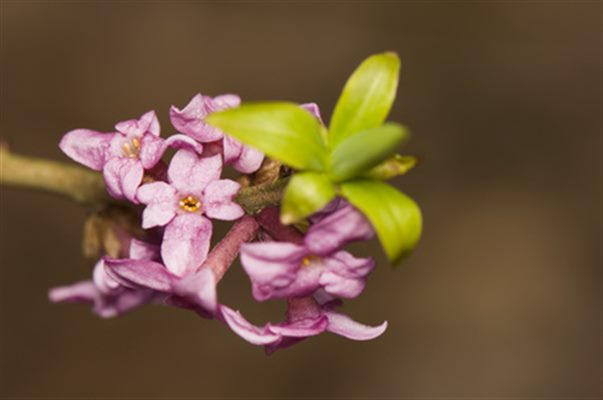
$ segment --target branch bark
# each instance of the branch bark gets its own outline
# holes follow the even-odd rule
[[[62,162],[39,158],[19,155],[11,152],[4,146],[0,145],[0,184],[4,185],[41,190],[63,196],[85,205],[103,205],[117,202],[107,193],[102,174],[79,166]],[[281,179],[275,182],[262,184],[241,189],[235,199],[247,213],[252,215],[257,213],[266,207],[279,205],[282,198],[282,193],[288,179]]]

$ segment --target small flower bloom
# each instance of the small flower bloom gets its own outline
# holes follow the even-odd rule
[[[147,289],[125,287],[105,272],[104,260],[100,259],[95,265],[92,280],[83,281],[67,286],[53,288],[49,292],[50,301],[57,302],[88,303],[93,305],[93,312],[104,318],[115,317],[149,302],[154,299],[154,292]],[[140,260],[156,259],[158,255],[158,250],[155,246],[133,239],[130,244],[130,257]]]
[[[191,271],[183,277],[175,275],[159,262],[135,259],[105,259],[105,267],[111,277],[122,284],[131,287],[137,287],[149,289],[169,295],[165,300],[170,305],[194,310],[203,317],[213,317],[218,309],[216,286],[236,257],[241,243],[251,240],[256,234],[259,228],[258,224],[252,217],[246,216],[237,221],[225,237],[216,245],[203,265]]]
[[[212,232],[212,222],[206,217],[223,220],[234,220],[240,218],[244,213],[241,207],[232,200],[240,187],[239,183],[226,179],[220,179],[222,163],[219,155],[204,158],[187,149],[180,149],[172,159],[167,171],[168,182],[155,182],[143,185],[138,190],[137,197],[140,202],[147,205],[142,215],[142,227],[146,229],[158,226],[166,226],[161,247],[162,258],[168,270],[177,276],[184,276],[201,265],[207,256]]]
[[[213,127],[205,122],[205,118],[212,113],[229,108],[239,107],[240,103],[240,98],[235,95],[229,94],[218,96],[214,98],[197,94],[191,100],[185,107],[181,110],[173,105],[170,110],[170,118],[173,125],[178,131],[188,135],[203,143],[208,143],[222,140],[224,156],[224,163],[232,166],[240,172],[247,173],[255,172],[261,165],[263,158],[262,153],[250,147],[227,135],[217,128]]]
[[[103,133],[86,129],[78,129],[71,131],[64,135],[59,146],[65,154],[74,160],[94,170],[102,170],[109,193],[116,198],[126,198],[131,201],[136,202],[135,194],[142,181],[145,170],[150,170],[157,165],[167,146],[179,147],[190,147],[201,153],[202,146],[183,135],[175,135],[165,140],[159,137],[160,127],[158,120],[154,111],[149,111],[139,118],[120,122],[115,125],[116,132],[110,133]]]
[[[118,259],[104,258],[104,265],[108,275],[124,286],[163,293],[169,295],[165,299],[168,304],[180,307],[193,309],[206,318],[214,314],[217,307],[216,279],[214,274],[210,268],[204,267],[194,271],[183,277],[178,276],[169,271],[164,265],[156,261],[128,259]]]
[[[291,346],[309,337],[318,335],[324,332],[331,332],[350,339],[360,341],[373,339],[381,335],[387,328],[387,320],[378,326],[374,327],[358,323],[345,315],[334,311],[332,302],[320,304],[313,296],[303,298],[291,298],[288,302],[287,318],[285,322],[275,324],[269,323],[261,327],[253,325],[243,317],[239,311],[235,311],[226,306],[220,306],[220,318],[237,334],[252,344],[265,346],[266,352],[269,354],[279,349]]]
[[[370,225],[358,211],[348,205],[313,225],[307,232],[302,244],[283,242],[259,242],[241,245],[241,262],[252,282],[253,297],[259,301],[276,298],[301,297],[310,295],[321,287],[331,295],[347,298],[357,297],[365,287],[366,276],[374,269],[375,264],[373,258],[357,258],[345,251],[340,250],[346,243],[356,240],[365,240],[371,238],[374,233]]]

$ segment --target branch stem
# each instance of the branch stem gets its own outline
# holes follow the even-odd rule
[[[39,158],[19,155],[10,152],[5,146],[0,146],[0,184],[41,190],[65,196],[77,202],[89,205],[96,204],[110,203],[114,201],[107,193],[102,175],[97,172],[61,162]]]
[[[0,184],[10,186],[41,190],[61,195],[82,204],[89,205],[102,205],[117,202],[108,195],[103,178],[101,173],[80,167],[76,165],[45,159],[20,155],[10,152],[6,146],[0,144]],[[247,213],[252,215],[257,213],[266,207],[279,205],[282,197],[282,193],[288,179],[281,179],[275,182],[262,184],[241,189],[235,199]]]

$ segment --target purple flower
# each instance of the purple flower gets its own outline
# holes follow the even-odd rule
[[[109,193],[116,198],[125,198],[136,203],[136,191],[143,179],[144,171],[152,169],[160,160],[167,146],[181,147],[188,146],[201,153],[202,146],[183,135],[174,135],[166,140],[159,137],[160,131],[160,126],[154,111],[149,111],[139,118],[120,122],[115,125],[116,132],[110,133],[103,133],[86,129],[77,129],[69,132],[63,136],[59,146],[65,154],[74,160],[94,170],[102,170]]]
[[[253,297],[259,301],[270,299],[307,296],[321,288],[330,295],[347,298],[357,297],[364,288],[367,275],[374,269],[375,264],[373,258],[357,258],[345,251],[339,249],[347,243],[356,240],[365,240],[373,237],[374,231],[364,217],[352,207],[347,205],[323,219],[309,229],[301,244],[286,242],[260,242],[241,245],[241,262],[252,282]]]
[[[64,302],[92,304],[94,313],[104,318],[115,317],[149,302],[153,300],[155,296],[153,291],[146,289],[125,287],[106,273],[104,260],[100,259],[95,265],[92,280],[83,281],[67,286],[53,288],[49,292],[49,299],[54,302]],[[130,243],[130,257],[139,260],[149,260],[158,258],[158,250],[155,246],[133,239]]]
[[[183,276],[198,268],[203,262],[208,254],[212,232],[212,222],[206,217],[223,220],[234,220],[240,218],[245,212],[232,199],[241,186],[235,181],[220,178],[222,167],[220,155],[204,158],[187,149],[180,149],[172,159],[167,171],[168,182],[155,182],[143,185],[137,191],[137,199],[142,203],[147,205],[142,215],[142,227],[146,229],[158,226],[166,226],[161,247],[162,258],[168,270],[177,276]]]
[[[105,269],[109,276],[124,286],[140,290],[149,290],[169,295],[165,299],[167,303],[176,306],[193,309],[203,316],[208,317],[214,314],[217,306],[216,278],[210,268],[203,267],[190,273],[184,277],[177,276],[171,272],[162,264],[156,261],[128,259],[118,259],[104,258]]]
[[[114,280],[129,287],[150,289],[168,295],[165,300],[170,305],[194,310],[203,317],[212,317],[218,309],[216,286],[236,257],[241,243],[251,240],[255,237],[259,227],[253,217],[245,216],[235,223],[228,233],[214,248],[202,265],[191,270],[184,276],[178,276],[168,270],[165,266],[158,262],[148,260],[132,259],[115,259],[105,258],[105,269]]]
[[[207,124],[204,119],[212,113],[229,108],[239,107],[240,103],[240,97],[231,94],[221,95],[214,98],[197,94],[190,101],[182,110],[172,105],[170,112],[170,118],[173,125],[178,131],[188,135],[203,143],[208,143],[223,140],[224,163],[232,166],[237,170],[243,173],[251,173],[256,171],[260,167],[264,157],[262,153],[254,149],[243,144],[232,137],[226,135],[220,130]]]
[[[387,328],[387,321],[376,327],[368,326],[355,321],[343,314],[333,311],[335,303],[331,301],[326,303],[319,302],[313,297],[289,299],[288,304],[287,318],[285,322],[275,324],[269,323],[261,327],[253,325],[243,317],[239,311],[235,311],[226,306],[220,306],[220,319],[224,322],[237,334],[250,343],[264,346],[268,354],[282,348],[288,347],[310,337],[326,332],[331,332],[350,339],[360,341],[373,339],[381,335]]]

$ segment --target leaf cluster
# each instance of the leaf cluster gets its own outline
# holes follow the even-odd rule
[[[420,209],[413,200],[384,181],[408,171],[416,162],[415,157],[396,155],[396,148],[409,137],[407,130],[402,124],[386,121],[396,96],[400,66],[400,59],[395,53],[387,52],[371,56],[362,62],[349,78],[336,105],[328,129],[311,113],[295,104],[284,102],[251,103],[210,115],[206,121],[232,136],[296,170],[285,189],[281,211],[281,221],[286,224],[296,223],[319,210],[338,195],[344,197],[370,220],[389,259],[395,264],[415,247],[420,237],[422,224]]]

